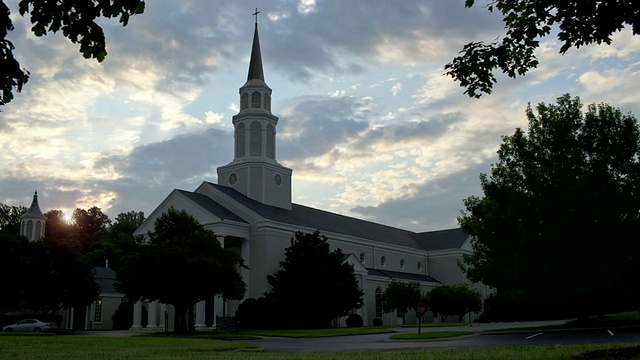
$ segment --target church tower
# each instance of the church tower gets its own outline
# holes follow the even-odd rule
[[[34,241],[44,237],[46,220],[44,216],[39,207],[37,190],[36,190],[30,207],[26,213],[21,216],[21,224],[20,235],[21,235],[32,241]]]
[[[239,89],[240,99],[240,112],[233,117],[234,133],[234,158],[232,162],[217,169],[218,179],[218,184],[231,187],[248,197],[265,204],[291,210],[291,178],[292,170],[281,165],[276,160],[276,128],[279,119],[271,113],[271,98],[272,90],[265,84],[258,33],[257,14],[256,10],[256,20],[249,69],[246,83]]]

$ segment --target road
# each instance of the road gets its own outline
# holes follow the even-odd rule
[[[462,337],[437,340],[406,341],[388,340],[390,334],[378,334],[334,337],[297,339],[287,338],[269,338],[247,341],[261,347],[267,352],[330,352],[380,350],[446,349],[451,348],[474,348],[531,345],[550,345],[621,342],[640,342],[640,328],[632,329],[616,329],[609,331],[605,329],[595,330],[549,331],[520,331],[516,333],[492,334],[476,334]],[[433,328],[424,329],[428,331],[443,331],[447,330],[470,331],[476,331],[528,327],[534,327],[555,324],[547,322],[537,323],[483,324],[471,327]],[[399,328],[397,332],[412,332],[418,330],[409,328]]]

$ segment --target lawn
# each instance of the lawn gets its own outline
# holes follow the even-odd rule
[[[45,359],[49,360],[100,359],[108,360],[149,359],[218,359],[241,360],[287,360],[292,359],[329,360],[347,359],[352,360],[410,360],[425,359],[468,360],[535,359],[564,360],[587,351],[617,347],[629,346],[638,344],[600,344],[536,347],[518,347],[487,349],[462,349],[403,351],[375,351],[340,353],[270,353],[234,351],[251,346],[240,342],[198,338],[187,338],[160,336],[106,337],[45,336],[40,335],[20,336],[2,334],[0,338],[0,359]]]

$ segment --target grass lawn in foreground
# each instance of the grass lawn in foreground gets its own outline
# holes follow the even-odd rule
[[[427,332],[422,332],[421,334],[415,333],[407,333],[391,335],[389,339],[396,340],[405,340],[428,339],[438,339],[456,337],[467,335],[475,334],[475,332],[465,331],[431,331]]]
[[[444,360],[500,360],[504,359],[527,360],[539,359],[552,360],[569,360],[573,356],[589,351],[608,348],[638,346],[638,344],[597,344],[535,347],[531,346],[485,349],[461,349],[402,351],[375,351],[332,353],[278,353],[238,352],[232,350],[249,346],[242,343],[209,339],[151,336],[117,337],[112,338],[102,337],[48,336],[35,335],[29,336],[3,335],[0,338],[0,359],[68,360],[83,359],[125,360],[132,359],[218,359],[241,360],[291,360],[295,359],[326,360],[419,360],[429,359]]]

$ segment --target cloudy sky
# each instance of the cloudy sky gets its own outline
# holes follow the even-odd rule
[[[326,0],[234,0],[200,1],[148,0],[145,13],[131,18],[128,27],[119,26],[117,19],[101,21],[107,35],[108,55],[103,63],[83,59],[77,48],[59,33],[39,38],[30,33],[28,21],[17,14],[17,0],[7,0],[16,29],[8,36],[16,47],[16,57],[32,76],[27,86],[0,114],[0,203],[29,206],[34,189],[38,189],[42,211],[59,208],[69,215],[75,208],[99,207],[112,218],[128,210],[151,212],[174,188],[193,190],[203,181],[217,182],[216,168],[232,161],[232,117],[239,109],[238,89],[245,83],[253,32],[255,7],[260,8],[259,26],[266,83],[273,89],[272,111],[278,116],[277,160],[293,170],[293,198],[296,203],[418,231],[455,228],[464,197],[481,194],[478,175],[489,171],[502,136],[512,134],[516,127],[526,127],[524,111],[528,103],[551,102],[564,93],[580,96],[584,103],[606,102],[640,116],[640,38],[626,30],[616,35],[612,46],[592,46],[558,55],[559,45],[553,38],[546,39],[537,54],[542,65],[523,78],[513,80],[501,76],[493,94],[476,101],[462,94],[463,89],[443,74],[443,68],[468,41],[492,40],[504,34],[499,16],[479,6],[465,10],[463,0]]]

